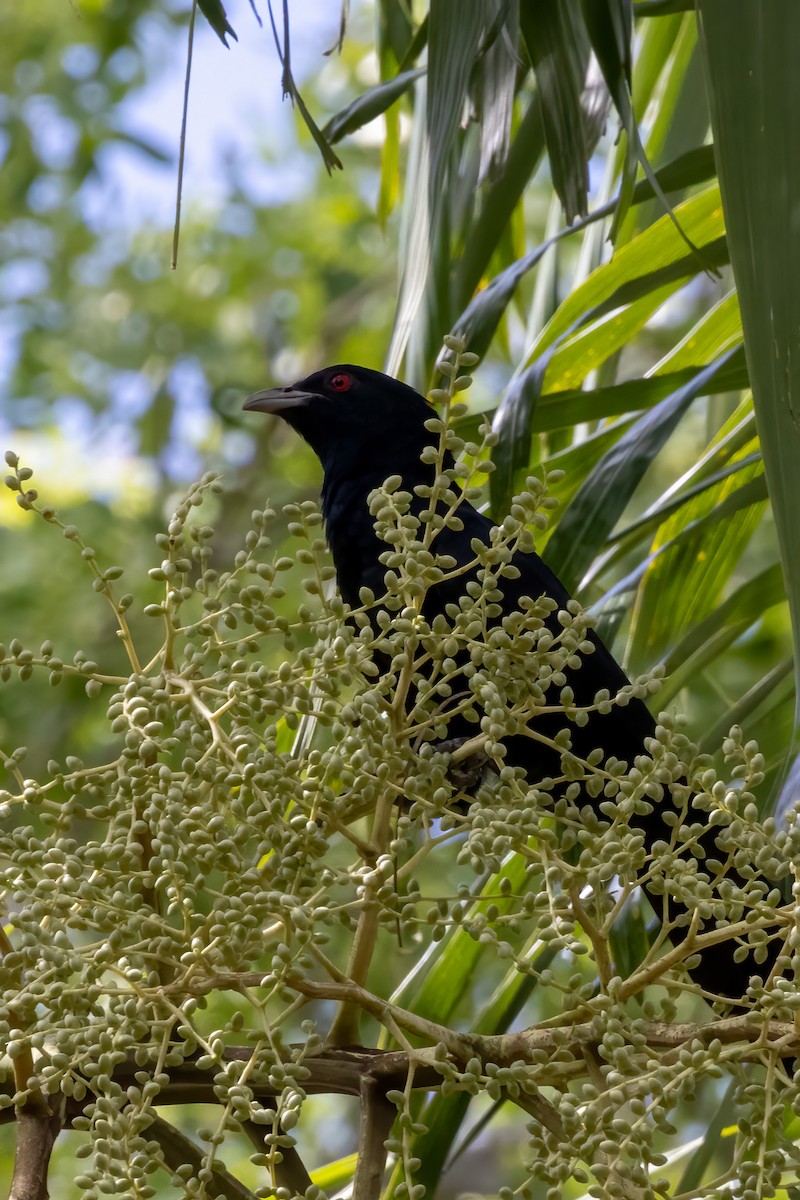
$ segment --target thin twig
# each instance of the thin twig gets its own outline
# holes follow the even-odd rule
[[[193,50],[193,45],[197,0],[193,0],[189,26],[186,69],[185,74],[184,91],[180,137],[175,216],[173,235],[171,269],[177,269],[181,214],[187,124],[188,116],[188,106]]]

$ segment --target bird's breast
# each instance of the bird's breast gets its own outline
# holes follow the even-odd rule
[[[374,530],[373,518],[369,512],[364,484],[346,482],[329,488],[323,494],[323,514],[325,518],[327,536],[335,567],[339,589],[344,601],[352,607],[360,603],[359,595],[361,588],[367,587],[377,595],[383,595],[385,569],[377,559],[385,546],[379,542]]]

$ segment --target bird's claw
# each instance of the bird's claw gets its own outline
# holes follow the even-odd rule
[[[477,750],[466,758],[455,763],[451,763],[448,768],[448,778],[459,791],[471,792],[481,781],[489,761],[485,751]],[[434,744],[438,752],[451,754],[472,739],[466,736],[448,739]]]

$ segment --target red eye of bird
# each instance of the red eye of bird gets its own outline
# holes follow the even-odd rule
[[[330,381],[330,386],[335,392],[342,393],[347,391],[351,388],[353,380],[349,374],[345,373],[340,373],[333,376]]]

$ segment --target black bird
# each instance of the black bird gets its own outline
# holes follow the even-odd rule
[[[438,444],[438,434],[429,432],[425,423],[437,413],[414,389],[377,371],[342,363],[317,372],[291,386],[255,392],[246,402],[245,409],[280,415],[309,443],[323,466],[322,508],[341,595],[346,604],[358,607],[360,588],[367,587],[378,597],[384,594],[385,567],[378,558],[388,547],[377,538],[366,498],[392,475],[400,476],[407,491],[433,482],[435,468],[420,461],[424,450]],[[615,704],[604,714],[593,710],[583,726],[568,722],[562,712],[536,714],[530,725],[551,740],[568,725],[573,754],[585,759],[594,749],[629,763],[646,751],[646,740],[654,736],[657,725],[643,701],[633,696],[625,706]],[[714,994],[742,998],[752,973],[765,974],[769,966],[756,966],[752,958],[734,962],[735,941],[729,939],[704,949],[700,963],[690,971],[697,982]],[[581,656],[580,667],[566,673],[578,708],[592,706],[599,690],[606,689],[613,698],[630,681],[593,629],[585,634],[594,651]],[[519,577],[501,580],[503,613],[516,611],[524,598],[550,597],[563,610],[571,599],[562,584],[537,554],[517,551],[513,559]],[[489,544],[492,522],[464,499],[457,508],[463,529],[442,528],[436,537],[436,552],[453,557],[461,567],[474,562],[473,539]],[[504,740],[507,764],[523,769],[531,783],[562,775],[560,752],[528,737],[512,736]],[[669,842],[673,831],[662,815],[675,811],[668,799],[632,821],[642,832],[648,853],[659,839]],[[430,620],[464,595],[468,575],[433,585],[424,598],[423,613]],[[715,864],[728,864],[727,877],[740,884],[742,878],[729,867],[730,850],[718,848],[710,828],[699,837],[699,854],[713,880]],[[476,734],[476,725],[456,720],[448,726],[448,738]],[[685,906],[667,898],[669,917],[689,924]],[[663,912],[664,896],[656,888],[648,889],[657,914]],[[559,633],[554,613],[546,623]],[[706,816],[698,811],[692,819],[705,824]]]

